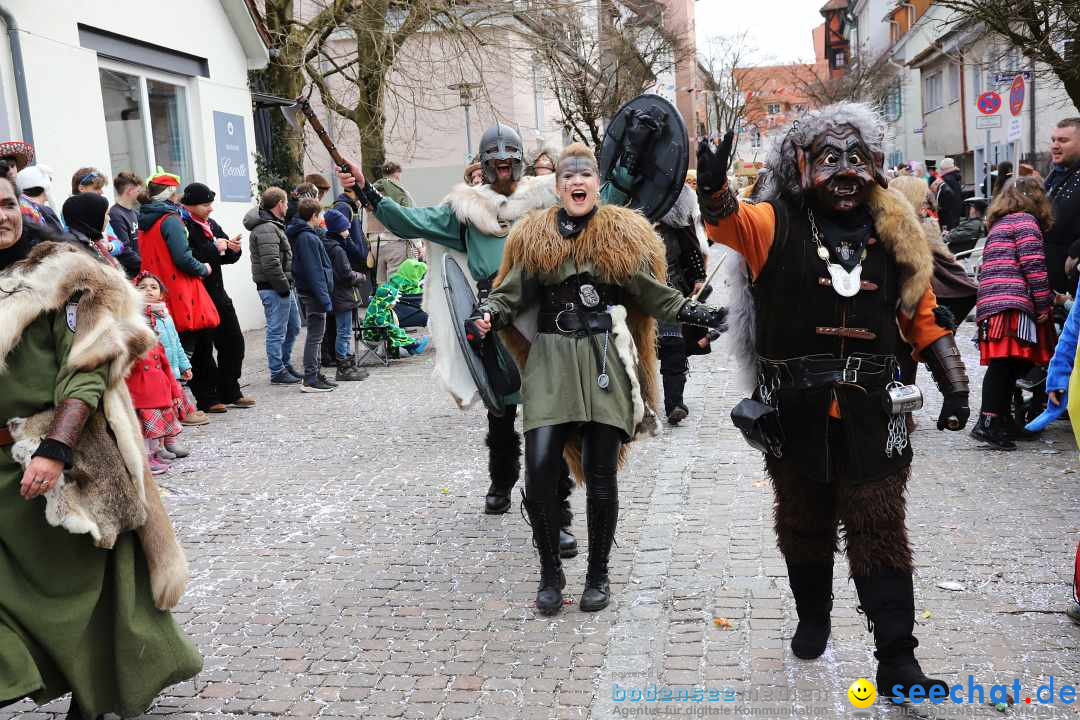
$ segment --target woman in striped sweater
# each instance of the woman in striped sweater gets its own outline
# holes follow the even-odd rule
[[[985,245],[979,279],[976,316],[981,363],[988,366],[983,381],[982,408],[978,422],[971,432],[972,437],[1003,450],[1016,449],[1013,441],[1021,434],[1009,412],[1010,398],[1016,381],[1034,365],[1046,365],[1053,354],[1055,339],[1051,316],[1052,294],[1049,287],[1042,234],[1052,225],[1051,207],[1039,182],[1030,178],[1016,178],[1008,183],[990,206],[987,219],[991,230]]]

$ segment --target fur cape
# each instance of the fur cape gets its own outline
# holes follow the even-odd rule
[[[540,176],[525,176],[521,177],[513,194],[508,197],[498,193],[489,185],[472,186],[462,183],[454,187],[444,200],[453,210],[459,222],[473,226],[480,232],[495,237],[506,237],[513,223],[530,211],[551,207],[559,202],[555,187],[555,174]]]
[[[75,315],[75,338],[67,360],[68,366],[85,372],[108,364],[105,391],[100,405],[91,416],[74,451],[74,465],[46,495],[46,521],[76,534],[88,533],[97,547],[111,548],[119,532],[137,530],[148,564],[156,607],[163,610],[174,608],[184,591],[189,575],[188,565],[161,500],[159,490],[146,465],[142,432],[125,381],[132,364],[158,342],[155,334],[145,321],[142,298],[124,275],[72,244],[47,242],[36,245],[27,257],[0,274],[0,371],[28,325],[45,311],[66,311]],[[15,441],[11,454],[25,467],[48,430],[54,413],[51,408],[27,418],[12,418],[7,423]],[[73,309],[68,305],[77,294],[79,300]]]
[[[580,265],[589,264],[596,270],[602,283],[621,284],[646,266],[658,279],[667,277],[665,248],[653,227],[640,213],[619,206],[601,205],[583,232],[575,238],[564,238],[556,228],[557,206],[531,213],[513,226],[507,241],[500,270],[494,285],[499,285],[513,266],[520,267],[531,273],[552,273],[570,258]],[[641,410],[634,438],[656,432],[659,400],[656,320],[629,302],[625,307],[626,321],[634,347],[619,352],[635,392],[634,405]],[[520,366],[524,368],[532,343],[515,325],[501,331],[500,336]],[[579,483],[583,482],[580,436],[576,436],[568,443],[564,454]],[[627,457],[628,447],[624,444],[620,451],[620,467]]]
[[[900,277],[900,293],[898,310],[908,317],[912,316],[931,283],[934,268],[933,255],[922,225],[908,202],[898,193],[873,185],[868,200],[878,238],[896,260]],[[744,262],[728,262],[725,271],[725,285],[730,288],[729,321],[730,329],[724,342],[730,353],[739,360],[738,382],[741,388],[749,392],[756,384],[757,378],[753,301],[749,288],[750,279]]]

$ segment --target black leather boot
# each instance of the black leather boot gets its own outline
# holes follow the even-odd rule
[[[561,609],[563,602],[562,592],[566,583],[558,548],[559,537],[558,514],[557,506],[545,508],[543,503],[524,497],[522,502],[532,529],[533,543],[539,554],[541,569],[541,575],[536,598],[536,606],[542,615],[555,615]]]
[[[608,563],[618,517],[618,500],[616,495],[606,502],[599,502],[592,498],[587,499],[587,520],[589,537],[588,558],[588,565],[584,590],[579,603],[580,609],[587,612],[598,611],[608,606],[610,599],[609,572]]]
[[[796,604],[799,621],[790,644],[794,655],[801,659],[814,659],[820,656],[825,650],[831,631],[832,588],[833,566],[831,562],[824,564],[795,564],[787,563],[789,581]]]
[[[910,572],[896,569],[886,569],[872,576],[854,576],[860,602],[860,611],[866,615],[868,627],[874,635],[878,665],[876,676],[876,690],[881,697],[895,697],[898,690],[908,697],[910,686],[921,685],[924,690],[924,697],[928,697],[933,686],[940,686],[948,693],[948,686],[943,681],[926,677],[913,653],[919,642],[913,635],[914,615],[913,579]]]
[[[688,410],[684,403],[683,397],[686,380],[686,374],[662,374],[664,393],[665,410],[668,422],[672,425],[677,425],[688,416]]]
[[[491,481],[485,500],[485,513],[494,515],[506,513],[510,509],[511,503],[510,494],[519,477],[521,469],[521,437],[514,429],[517,407],[508,405],[505,416],[499,417],[488,414],[488,431],[486,442],[489,449],[489,473]]]
[[[561,509],[560,518],[561,529],[559,542],[560,556],[565,559],[577,556],[579,551],[577,542],[571,528],[573,516],[569,498],[574,483],[565,460],[563,460],[563,472],[559,482],[559,496]]]
[[[981,442],[987,443],[1000,450],[1016,450],[1016,445],[1009,437],[1006,418],[1001,415],[994,415],[986,413],[980,413],[977,423],[970,432],[971,437]]]

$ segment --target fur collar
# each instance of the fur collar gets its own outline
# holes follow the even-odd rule
[[[500,277],[508,271],[511,265],[519,265],[531,273],[552,273],[568,259],[573,259],[580,265],[591,264],[604,282],[613,283],[623,282],[639,271],[650,267],[659,278],[666,278],[666,258],[664,246],[651,225],[640,213],[618,206],[600,205],[592,219],[580,234],[572,238],[564,238],[556,228],[557,207],[531,213],[515,225],[505,247]]]
[[[74,244],[46,242],[35,246],[26,259],[0,273],[0,371],[4,368],[7,355],[18,344],[25,328],[43,312],[60,310],[78,293],[76,337],[68,359],[69,366],[82,370],[110,364],[110,384],[122,383],[131,364],[157,343],[156,334],[148,327],[142,297],[121,271],[104,264]]]
[[[667,278],[665,247],[652,226],[640,213],[619,206],[601,205],[584,231],[574,238],[562,238],[556,227],[557,207],[533,212],[514,225],[506,244],[501,267],[494,284],[498,286],[513,266],[520,267],[531,273],[553,272],[568,259],[592,266],[603,282],[617,284],[644,270],[650,270],[656,278]],[[624,343],[616,332],[616,349],[629,374],[636,371],[636,379],[631,375],[637,424],[634,437],[656,434],[659,399],[656,321],[631,303],[612,314],[621,323],[624,315],[629,334]],[[520,331],[512,326],[499,333],[521,369],[525,367],[531,345]],[[583,483],[580,437],[575,436],[566,445],[565,456],[575,476]],[[620,465],[628,456],[629,446],[625,443],[620,450]]]
[[[894,257],[900,270],[900,309],[908,318],[913,315],[921,299],[930,285],[933,274],[933,259],[926,235],[910,203],[897,194],[875,186],[869,198],[869,205],[879,237],[885,246]]]
[[[508,197],[495,192],[489,185],[472,186],[462,183],[456,186],[444,200],[453,210],[459,222],[469,224],[486,235],[497,237],[505,237],[513,223],[530,211],[550,207],[558,203],[558,197],[555,191],[554,174],[542,176],[523,176],[519,181],[514,193]]]
[[[697,194],[690,187],[684,184],[679,196],[672,207],[659,222],[662,224],[674,228],[688,227],[694,225],[698,214]]]

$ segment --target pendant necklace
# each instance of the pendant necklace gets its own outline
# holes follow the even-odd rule
[[[817,247],[817,255],[826,264],[826,268],[830,276],[832,287],[841,297],[852,297],[859,293],[861,286],[862,261],[866,258],[867,253],[865,247],[862,251],[859,262],[850,272],[844,269],[841,265],[831,262],[829,251],[823,244],[820,231],[818,227],[812,211],[807,209],[813,239]],[[839,252],[846,261],[850,256],[852,251],[848,244],[842,243]]]

